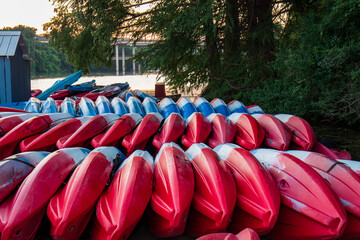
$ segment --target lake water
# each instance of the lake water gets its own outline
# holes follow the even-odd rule
[[[91,80],[95,79],[97,85],[108,85],[116,83],[123,83],[128,82],[131,89],[148,90],[154,90],[156,82],[164,82],[164,78],[160,77],[156,74],[151,74],[145,75],[138,75],[116,76],[83,76],[74,84],[78,84],[91,81]],[[45,90],[52,86],[57,80],[64,79],[62,78],[45,78],[41,79],[37,79],[31,80],[31,89],[36,89]]]

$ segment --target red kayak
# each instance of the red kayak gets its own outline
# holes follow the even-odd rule
[[[360,163],[359,161],[351,160],[338,159],[336,160],[345,164],[349,167],[355,172],[359,175],[360,175]]]
[[[234,139],[236,132],[236,128],[234,124],[223,115],[218,113],[216,114],[212,114],[207,117],[212,127],[212,131],[208,139],[207,138],[207,143],[211,148],[215,148],[217,146],[221,144],[228,143],[232,143]]]
[[[289,154],[272,149],[258,149],[251,152],[265,167],[270,173],[277,184],[281,195],[281,206],[278,219],[273,230],[270,233],[269,237],[276,239],[329,239],[341,237],[345,229],[347,221],[346,212],[339,199],[326,181],[313,169],[308,165],[299,159]]]
[[[195,190],[187,225],[186,232],[192,236],[200,236],[212,233],[226,231],[236,204],[236,187],[234,179],[229,169],[224,162],[220,162],[215,152],[206,145],[202,143],[194,143],[186,152],[193,167],[195,179]]]
[[[151,199],[149,215],[149,228],[154,234],[157,237],[165,238],[178,236],[184,233],[190,207],[194,192],[194,175],[192,167],[186,154],[176,143],[164,143],[156,157],[154,173],[155,183]]]
[[[187,148],[189,148],[193,143],[197,143],[206,142],[207,139],[211,131],[211,124],[207,118],[201,113],[196,112],[191,115],[190,115],[186,121],[186,128],[185,132],[182,136],[181,139],[181,143]]]
[[[97,240],[108,240],[127,239],[142,216],[150,200],[153,187],[153,177],[154,165],[152,156],[147,151],[136,150],[132,155],[123,162],[114,177],[107,190],[103,193],[98,201],[96,208],[96,217],[94,217],[94,223],[90,230],[92,239]]]
[[[56,143],[61,138],[72,134],[87,122],[92,117],[83,117],[70,119],[65,121],[43,133],[29,137],[23,140],[20,144],[20,148],[22,152],[35,151],[52,151],[57,150]]]
[[[277,118],[281,121],[291,130],[292,134],[292,142],[296,144],[295,149],[310,151],[313,147],[316,141],[316,137],[314,132],[312,128],[308,122],[302,118],[293,115],[287,114],[278,114],[274,116]]]
[[[245,113],[233,113],[227,118],[236,126],[236,132],[234,140],[235,143],[243,147],[248,150],[252,150],[260,147],[264,139],[265,133],[263,129],[256,120],[256,119],[249,114]]]
[[[360,238],[360,176],[358,175],[348,167],[335,160],[330,159],[323,155],[318,153],[302,151],[288,151],[286,152],[298,158],[310,166],[320,174],[325,179],[329,182],[331,187],[340,199],[344,206],[347,212],[348,220],[343,236],[349,238]]]
[[[264,144],[269,147],[272,148],[282,151],[284,151],[288,149],[291,141],[292,139],[292,135],[290,129],[283,123],[280,120],[273,116],[269,114],[253,114],[252,116],[256,119],[260,126],[264,129],[265,133]]]
[[[55,100],[63,100],[67,97],[72,97],[70,96],[76,95],[76,92],[72,92],[66,89],[61,89],[63,90],[54,91],[56,92],[51,93],[50,97]]]
[[[0,162],[0,203],[24,180],[27,175],[31,173],[31,172],[39,162],[49,154],[49,152],[30,152],[28,153],[20,153],[9,157],[1,161]]]
[[[72,114],[62,113],[55,113],[51,114],[46,114],[37,116],[27,120],[14,128],[3,136],[0,140],[0,159],[6,158],[19,150],[18,145],[22,140],[28,137],[38,134],[67,120],[73,118]]]
[[[32,90],[31,91],[31,97],[36,97],[42,93],[42,90],[38,89],[34,89]]]
[[[59,149],[71,147],[85,147],[89,145],[93,137],[105,131],[115,123],[115,121],[119,119],[119,115],[111,113],[106,113],[108,114],[98,115],[93,117],[84,124],[73,133],[73,134],[63,137],[57,141],[56,145]]]
[[[15,112],[26,113],[30,113],[27,111],[18,109],[5,107],[0,107],[0,115],[1,117],[1,113],[6,112]]]
[[[351,159],[351,155],[347,152],[346,151],[342,151],[331,149],[327,147],[318,141],[317,140],[314,146],[311,151],[323,154],[332,159],[346,159],[350,160]]]
[[[275,224],[279,213],[280,205],[280,194],[276,184],[269,173],[250,152],[234,144],[224,144],[216,147],[214,150],[217,154],[220,160],[225,162],[230,169],[235,180],[237,191],[237,200],[235,209],[228,230],[233,233],[237,233],[246,228],[250,228],[254,230],[260,235],[265,235],[271,231]]]
[[[162,115],[159,113],[148,113],[143,119],[134,132],[128,135],[123,139],[122,144],[127,150],[127,156],[128,156],[133,153],[136,149],[144,150],[147,144],[149,139],[157,132],[160,127],[161,123],[163,119]]]
[[[39,114],[33,113],[27,113],[29,114],[12,115],[0,118],[0,137],[4,135],[8,132],[14,128],[18,125],[29,119],[34,117],[38,115]]]
[[[92,151],[74,171],[66,185],[51,198],[47,208],[47,214],[51,222],[51,228],[50,233],[53,239],[79,239],[91,218],[93,212],[97,201],[104,189],[108,181],[114,165],[114,162],[121,154],[123,158],[118,159],[119,163],[124,160],[124,155],[115,147],[100,147]]]
[[[41,221],[46,210],[46,207],[50,199],[56,192],[67,177],[73,170],[88,154],[89,150],[81,148],[69,148],[67,149],[59,150],[50,154],[41,161],[22,183],[16,193],[12,198],[8,198],[0,206],[0,217],[2,224],[0,226],[1,238],[2,240],[13,239],[33,239],[41,222]]]
[[[142,120],[143,119],[141,115],[137,113],[130,113],[122,116],[104,133],[102,133],[93,138],[91,142],[91,144],[94,148],[102,146],[117,146],[121,139],[127,135],[137,127],[138,125]]]
[[[166,119],[163,124],[159,133],[156,133],[152,142],[154,146],[158,149],[160,149],[164,143],[177,142],[177,141],[183,133],[185,129],[185,123],[183,119],[180,114],[176,113],[171,113]]]
[[[258,235],[253,229],[247,228],[246,228],[236,235],[229,233],[215,233],[206,235],[199,238],[196,239],[198,240],[260,240],[259,236]]]
[[[111,85],[105,86],[101,88],[96,89],[86,94],[84,97],[88,97],[87,98],[92,100],[95,101],[99,96],[110,97],[117,95],[122,91],[123,91],[124,88],[125,87],[120,84],[121,85]]]

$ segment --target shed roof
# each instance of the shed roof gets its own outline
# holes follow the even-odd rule
[[[20,31],[0,31],[0,56],[14,56],[16,51],[16,50],[18,43],[22,50],[23,56],[27,56],[28,55],[28,51],[27,50],[26,45]]]

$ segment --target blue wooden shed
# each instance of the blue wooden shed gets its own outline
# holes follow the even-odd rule
[[[31,60],[29,57],[28,51],[24,40],[20,31],[0,31],[0,104],[7,103],[25,101],[29,99],[31,94],[30,71],[30,64]]]

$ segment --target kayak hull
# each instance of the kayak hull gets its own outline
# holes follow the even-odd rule
[[[124,157],[120,151],[113,147],[101,147],[92,151],[74,171],[66,185],[51,198],[47,208],[47,214],[51,222],[50,236],[51,235],[53,239],[79,239],[88,223],[93,212],[97,201],[105,187],[108,181],[114,165],[114,162],[117,158],[119,162],[123,160],[120,156]]]
[[[257,149],[250,152],[266,167],[277,184],[281,197],[281,205],[278,219],[273,230],[269,233],[271,238],[282,239],[322,239],[339,238],[343,233],[345,229],[347,220],[345,210],[337,196],[330,187],[330,186],[317,172],[304,162],[290,154],[271,149]]]
[[[194,169],[195,185],[194,195],[190,211],[186,229],[186,233],[192,236],[201,236],[207,234],[226,231],[230,221],[236,202],[236,185],[229,169],[224,162],[220,162],[215,152],[206,145],[202,143],[198,143],[192,145],[186,152]]]
[[[158,237],[165,238],[178,236],[184,233],[190,207],[194,191],[194,174],[191,165],[185,152],[175,143],[165,143],[162,147],[155,160],[154,177],[155,183],[153,192],[151,198],[149,216],[149,229]]]
[[[128,158],[122,163],[119,169],[116,173],[109,187],[101,196],[96,207],[96,213],[91,230],[91,238],[97,240],[104,240],[127,239],[133,230],[143,214],[150,200],[153,187],[153,159],[149,153],[139,150],[137,150]]]
[[[233,233],[237,233],[246,228],[250,228],[257,232],[260,235],[265,235],[271,231],[275,224],[279,213],[280,205],[280,194],[275,182],[269,173],[250,152],[234,144],[224,144],[217,146],[214,150],[222,161],[230,168],[236,184],[237,192],[237,200],[235,209],[228,230]]]

